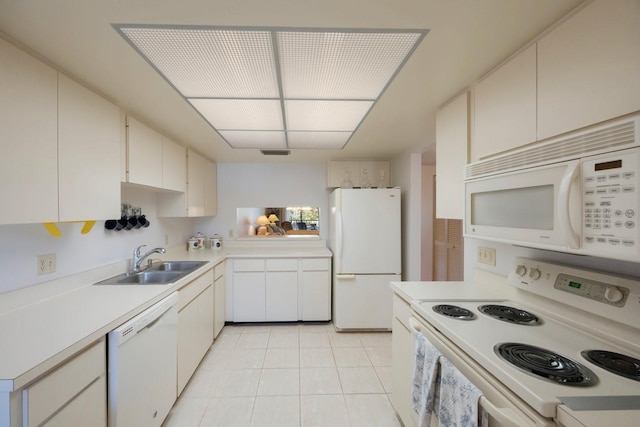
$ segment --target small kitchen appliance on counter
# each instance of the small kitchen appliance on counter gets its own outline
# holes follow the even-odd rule
[[[452,300],[419,300],[412,303],[414,332],[422,334],[485,394],[479,405],[487,410],[489,426],[598,426],[593,417],[606,413],[613,425],[639,425],[640,419],[640,279],[622,277],[524,258],[517,258],[508,279],[509,284],[518,288],[513,299],[508,301]]]

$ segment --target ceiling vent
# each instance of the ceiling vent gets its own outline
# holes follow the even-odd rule
[[[342,149],[426,35],[429,30],[397,29],[330,29],[125,24],[112,24],[116,30],[218,133],[232,148],[275,149]]]
[[[290,150],[260,150],[263,155],[272,156],[285,156],[290,154]]]

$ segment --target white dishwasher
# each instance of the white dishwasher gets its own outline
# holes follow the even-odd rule
[[[177,311],[178,293],[175,292],[114,330],[108,333],[108,427],[150,427],[160,426],[168,414],[177,396]]]

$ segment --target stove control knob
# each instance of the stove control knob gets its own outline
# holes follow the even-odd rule
[[[624,295],[623,291],[619,288],[615,286],[609,286],[605,291],[604,296],[605,300],[612,303],[616,303],[621,301],[624,297]]]
[[[541,271],[538,269],[536,268],[532,268],[529,273],[529,277],[534,280],[536,280],[540,278],[541,276]]]
[[[521,277],[525,275],[527,273],[527,269],[525,265],[518,265],[515,271],[517,275]]]

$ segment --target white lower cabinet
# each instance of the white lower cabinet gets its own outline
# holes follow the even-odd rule
[[[224,326],[226,316],[225,303],[225,277],[224,275],[225,265],[224,261],[214,266],[214,338],[216,338]]]
[[[266,317],[266,321],[294,321],[298,320],[298,263],[297,259],[268,259],[266,262],[266,290],[265,295]]]
[[[392,331],[392,389],[391,402],[395,410],[400,417],[404,425],[407,427],[416,425],[414,412],[412,406],[412,384],[414,360],[414,344],[413,335],[408,328],[408,320],[410,316],[410,306],[404,301],[394,294],[394,313]]]
[[[302,320],[309,321],[330,321],[331,311],[330,302],[331,296],[330,257],[322,258],[249,258],[232,260],[233,266],[230,270],[232,273],[229,284],[230,294],[227,298],[231,300],[232,313],[229,313],[228,319],[237,322],[292,321]]]
[[[331,319],[331,291],[330,262],[329,258],[311,258],[302,260],[302,279],[300,287],[301,300],[301,306],[300,319],[304,321],[326,321]]]
[[[106,350],[106,340],[102,338],[39,380],[22,390],[22,426],[73,426],[77,425],[106,426],[107,422]]]
[[[178,319],[177,382],[177,393],[180,394],[195,371],[204,356],[213,342],[214,330],[214,285],[213,268],[178,290],[179,292]]]

